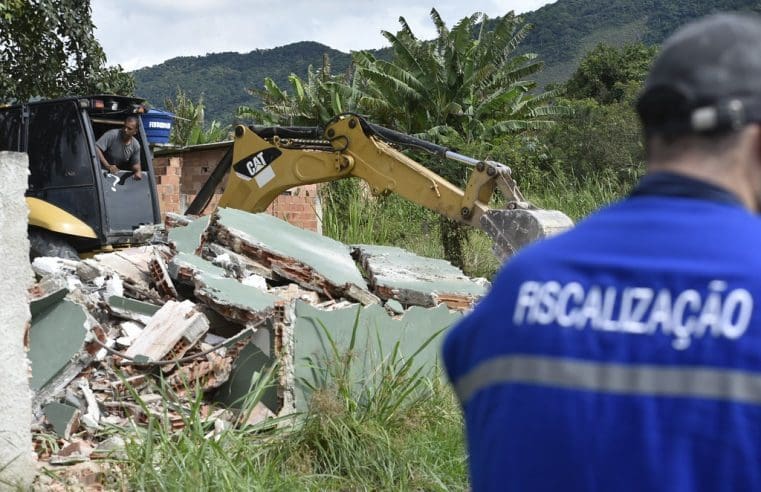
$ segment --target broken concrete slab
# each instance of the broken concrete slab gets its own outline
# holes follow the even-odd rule
[[[93,258],[97,263],[108,268],[112,272],[116,273],[124,280],[143,285],[147,288],[147,285],[150,281],[150,276],[148,264],[153,253],[153,247],[144,247],[130,248],[114,252],[97,254]]]
[[[227,319],[243,324],[256,323],[266,318],[275,316],[276,307],[280,301],[278,297],[263,291],[258,288],[246,285],[234,279],[220,277],[199,272],[194,279],[195,286],[194,294],[197,299],[213,309]]]
[[[320,302],[320,298],[318,294],[311,290],[302,289],[296,284],[291,283],[283,286],[277,286],[269,289],[269,292],[286,301],[290,302],[296,299],[300,299],[313,305]]]
[[[32,319],[28,356],[32,366],[32,376],[30,384],[33,391],[38,392],[49,384],[71,364],[75,363],[84,349],[88,329],[86,312],[81,306],[66,300],[60,300],[41,310],[35,308],[36,314]],[[38,302],[46,302],[47,299]]]
[[[76,275],[84,282],[91,282],[97,278],[107,276],[110,272],[103,268],[97,261],[90,259],[84,259],[86,260],[79,261],[76,267]]]
[[[79,261],[56,257],[38,257],[33,260],[31,265],[34,273],[40,277],[56,275],[70,275],[76,273]]]
[[[88,442],[81,440],[76,440],[66,445],[50,458],[49,463],[52,465],[69,465],[77,463],[81,463],[88,460],[93,450],[92,446]]]
[[[367,291],[367,285],[360,272],[350,255],[347,246],[330,238],[296,227],[265,213],[253,214],[233,209],[220,208],[214,213],[207,231],[210,240],[222,245],[255,260],[284,278],[298,283],[304,287],[334,297],[348,296],[349,287],[354,286],[363,291]]]
[[[395,299],[403,304],[430,307],[443,303],[453,309],[465,310],[471,308],[473,303],[488,291],[484,286],[470,279],[459,269],[444,260],[422,257],[400,248],[388,246],[364,245],[354,245],[352,253],[368,274],[370,284],[374,293],[384,300]]]
[[[246,345],[234,362],[228,381],[219,388],[214,395],[213,400],[227,407],[241,409],[252,404],[246,399],[255,396],[252,392],[260,381],[276,363],[276,359],[273,354],[268,355],[253,341]],[[276,385],[272,384],[263,393],[260,401],[272,412],[277,414],[282,406],[278,398]]]
[[[80,304],[65,299],[42,311],[33,318],[29,333],[29,345],[28,356],[32,366],[31,370],[32,374],[30,385],[34,393],[32,401],[34,415],[40,416],[42,405],[52,401],[65,392],[66,388],[94,359],[99,349],[93,340],[104,340],[103,330],[97,322]]]
[[[48,422],[53,428],[54,432],[61,438],[68,440],[77,429],[79,422],[80,411],[76,407],[58,402],[51,402],[43,407],[43,412]]]
[[[103,267],[118,275],[123,282],[125,291],[132,297],[141,300],[147,300],[161,302],[161,296],[150,287],[152,280],[149,264],[154,253],[163,249],[159,246],[143,246],[141,247],[130,248],[111,253],[105,253],[96,255],[92,258]]]
[[[194,254],[201,244],[202,237],[209,223],[209,216],[204,216],[192,221],[187,225],[173,228],[169,231],[168,236],[169,241],[175,248],[179,252],[184,252],[190,254]]]
[[[178,359],[205,334],[209,326],[208,321],[204,315],[196,310],[194,304],[190,301],[169,301],[157,312],[125,353],[130,358],[149,361],[159,361],[166,357],[171,360]]]
[[[153,316],[161,307],[161,306],[119,296],[111,296],[107,301],[109,311],[115,316],[125,319],[140,322],[144,324],[148,324]]]
[[[197,216],[188,216],[181,214],[173,212],[165,212],[165,218],[164,223],[167,229],[171,229],[175,228],[189,225],[194,220],[198,218]]]
[[[319,386],[327,381],[321,381],[327,374],[318,372],[315,368],[344,361],[353,336],[355,343],[352,354],[351,380],[360,382],[377,373],[377,369],[396,348],[400,358],[410,357],[434,337],[415,357],[415,367],[424,366],[425,370],[433,370],[438,358],[443,331],[461,318],[461,313],[449,310],[444,305],[429,309],[414,307],[408,310],[403,317],[397,319],[390,317],[384,308],[378,305],[363,307],[356,305],[344,309],[324,311],[297,300],[295,308],[295,320],[293,324],[293,380],[288,383],[294,386],[296,408],[300,411],[305,411],[311,394],[310,385]],[[334,354],[326,329],[337,346],[339,353]]]
[[[202,257],[221,267],[232,273],[237,278],[242,278],[252,274],[261,276],[268,280],[275,280],[276,276],[271,269],[252,259],[234,252],[231,250],[214,243],[210,243],[205,246]]]
[[[404,308],[400,302],[394,299],[390,299],[385,302],[384,306],[393,314],[404,314],[405,311]]]
[[[168,266],[168,271],[172,279],[183,284],[193,286],[193,280],[196,275],[203,272],[213,276],[222,277],[226,276],[226,271],[222,268],[214,265],[210,262],[192,254],[180,252],[171,260]]]
[[[55,277],[51,277],[35,285],[30,293],[30,311],[33,318],[37,316],[56,304],[62,301],[69,292],[62,279]]]
[[[98,444],[89,457],[93,459],[113,459],[124,460],[128,459],[126,451],[126,444],[123,438],[118,435],[114,435]]]

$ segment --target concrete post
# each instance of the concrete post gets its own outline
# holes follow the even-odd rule
[[[30,314],[27,291],[32,282],[32,272],[29,260],[29,244],[27,234],[28,211],[24,198],[28,177],[28,158],[26,154],[11,152],[0,152],[0,246],[3,273],[0,278],[0,369],[0,453],[0,488],[4,488],[10,482],[25,488],[31,484],[35,474],[35,460],[32,448],[31,427],[32,420],[31,403],[32,395],[29,384],[30,372],[24,346],[24,335],[30,321]]]

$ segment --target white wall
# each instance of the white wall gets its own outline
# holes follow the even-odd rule
[[[29,262],[29,245],[27,235],[27,208],[24,198],[24,193],[27,187],[28,161],[26,154],[7,152],[0,152],[0,257],[2,264],[0,278],[0,449],[0,469],[13,462],[0,472],[0,479],[29,486],[35,474],[35,460],[32,449],[31,432],[31,391],[29,385],[29,368],[23,342],[25,331],[30,319],[27,291],[32,282],[32,271]]]

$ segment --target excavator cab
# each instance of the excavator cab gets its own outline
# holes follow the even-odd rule
[[[142,225],[161,223],[151,152],[141,123],[137,137],[141,148],[142,181],[133,179],[131,171],[120,171],[117,175],[109,173],[100,166],[95,147],[96,140],[108,130],[121,127],[128,115],[140,116],[144,108],[142,99],[109,95],[99,95],[32,102],[0,108],[0,150],[26,152],[29,157],[29,186],[26,194],[29,211],[31,256],[58,256],[74,258],[84,253],[101,251],[133,243],[133,231]]]

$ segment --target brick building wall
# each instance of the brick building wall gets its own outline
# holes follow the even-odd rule
[[[230,143],[222,143],[189,147],[181,149],[155,149],[153,161],[162,217],[168,212],[183,213],[199,191],[225,153]],[[288,191],[280,196],[268,207],[267,212],[296,226],[321,233],[321,205],[316,185],[306,185]],[[226,178],[218,187],[204,213],[211,213],[216,207],[226,184]]]

